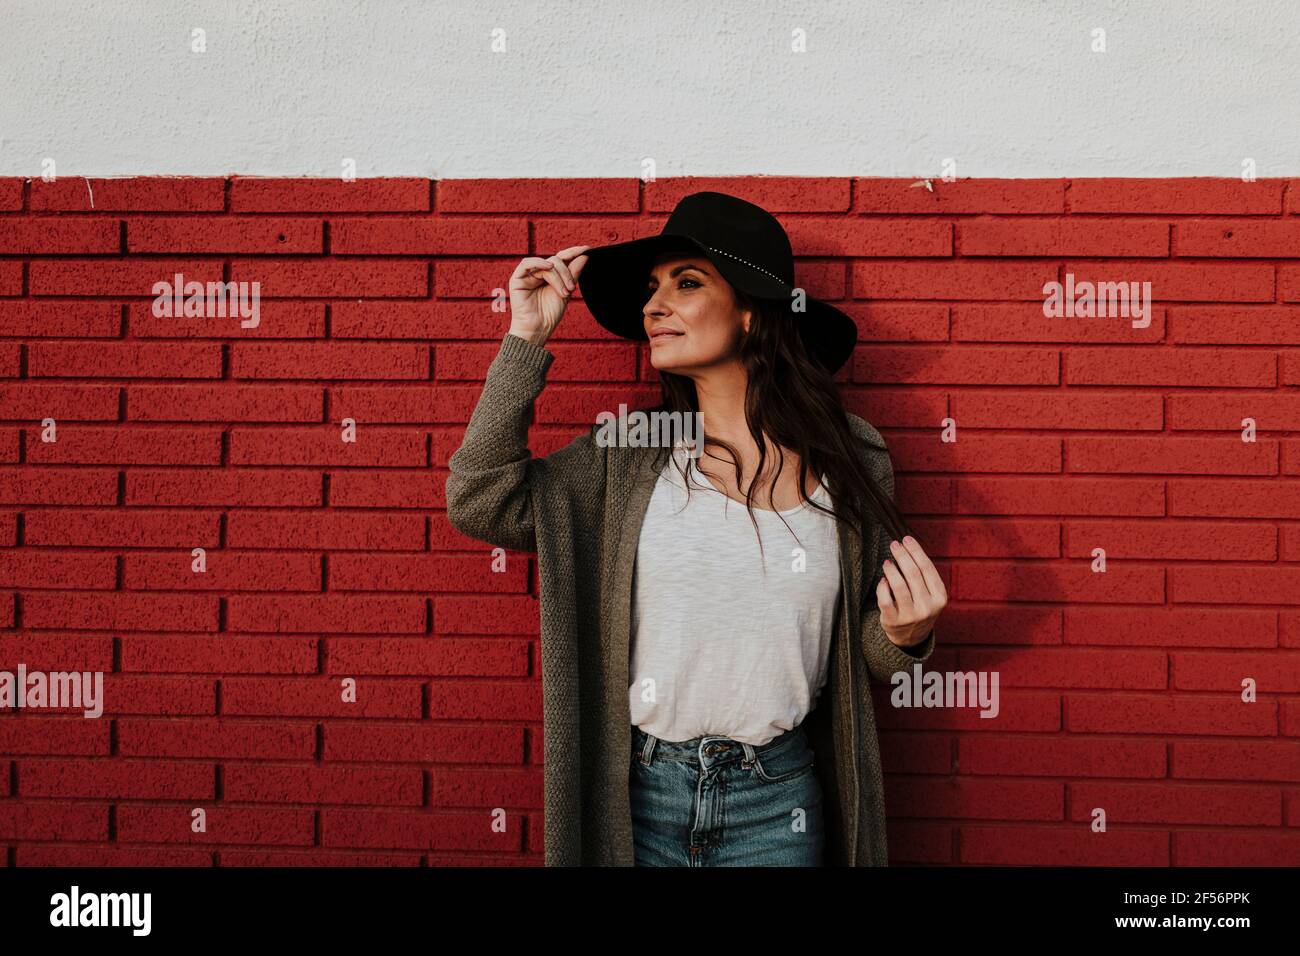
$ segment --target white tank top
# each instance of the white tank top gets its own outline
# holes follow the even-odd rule
[[[757,746],[802,723],[826,682],[834,614],[842,589],[835,518],[806,504],[780,513],[754,506],[754,517],[762,534],[763,556],[746,506],[714,487],[692,464],[689,500],[681,472],[667,460],[651,496],[640,535],[633,576],[629,703],[632,724],[666,741],[682,741],[705,735],[722,735]],[[829,509],[831,500],[823,480],[812,499]],[[678,447],[676,460],[684,465],[689,456]]]

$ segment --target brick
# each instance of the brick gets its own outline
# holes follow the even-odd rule
[[[380,718],[397,718],[418,719],[421,715],[421,685],[417,682],[400,682],[385,680],[365,680],[357,682],[355,701],[343,701],[342,679],[301,678],[294,680],[241,677],[223,681],[222,709],[224,715],[245,716]]]
[[[265,258],[252,260],[235,259],[231,261],[229,282],[259,282],[262,295],[279,298],[343,296],[352,297],[423,297],[429,295],[428,264],[414,260],[371,258],[341,259],[283,257],[272,259]]]
[[[49,798],[162,799],[184,799],[201,800],[215,797],[216,771],[213,765],[179,761],[76,759],[67,760],[31,759],[22,761],[21,780],[23,796]]]
[[[323,414],[322,388],[317,386],[190,385],[169,386],[133,385],[127,387],[127,419],[139,421],[196,422],[319,422]]]
[[[588,381],[629,382],[635,378],[635,349],[625,345],[553,345],[548,343],[547,349],[557,356],[547,374],[548,381]],[[438,347],[435,358],[436,379],[440,381],[459,380],[483,381],[487,370],[500,348],[500,340],[493,343],[466,345],[443,345]]]
[[[63,301],[51,300],[0,300],[0,335],[30,338],[52,337],[105,338],[117,337],[121,328],[121,307],[118,303],[77,300]]]
[[[274,344],[268,343],[239,343],[232,347],[231,371],[234,378],[287,379],[408,379],[428,380],[430,371],[429,351],[425,346],[365,343]]]
[[[1300,488],[1288,482],[1269,481],[1231,480],[1208,482],[1185,479],[1172,479],[1168,482],[1169,496],[1169,514],[1183,516],[1213,516],[1259,518],[1277,517],[1292,518],[1300,512]]]
[[[95,630],[212,631],[217,629],[217,597],[170,595],[95,594],[88,592],[60,592],[56,594],[33,592],[24,597],[24,622],[27,627]]]
[[[424,550],[424,518],[419,515],[372,514],[349,512],[281,512],[235,511],[228,516],[227,546],[234,548],[305,548],[327,550]]]
[[[232,719],[215,718],[178,720],[174,719],[124,718],[118,722],[118,741],[121,755],[132,757],[154,756],[159,757],[241,759],[305,759],[313,756],[315,747],[315,725],[307,721]]]
[[[188,339],[312,339],[325,337],[325,304],[321,302],[286,300],[259,299],[256,315],[247,306],[242,307],[232,299],[225,309],[226,315],[183,316],[153,315],[152,304],[128,303],[128,325],[135,338]]]
[[[1002,651],[962,650],[960,657],[960,669],[981,672],[997,671],[1000,687],[1035,687],[1040,688],[1157,690],[1166,688],[1167,656],[1164,652],[1131,650],[1121,657],[1109,651],[1074,648],[1030,648],[1010,658]]]
[[[949,336],[949,307],[942,304],[915,304],[888,302],[873,302],[868,304],[845,304],[843,310],[856,321],[859,331],[859,341],[895,341],[902,342],[925,341],[946,341]]]
[[[1300,246],[1300,222],[1216,219],[1180,221],[1173,223],[1174,255],[1189,257],[1221,257],[1226,258],[1295,257]]]
[[[347,676],[367,674],[398,676],[522,676],[528,673],[528,643],[522,640],[445,638],[434,641],[415,638],[330,638],[328,644],[328,668],[330,673]]]
[[[1274,526],[1265,524],[1235,524],[1219,522],[1175,521],[1164,519],[1158,521],[1114,521],[1070,522],[1066,524],[1067,557],[1090,558],[1094,548],[1105,548],[1107,558],[1170,558],[1184,560],[1277,560],[1277,533]]]
[[[390,722],[330,721],[325,724],[324,760],[328,761],[359,761],[392,763],[415,762],[425,765],[432,763],[519,764],[523,761],[523,728],[505,725],[470,727],[411,721]]]
[[[1107,257],[1130,256],[1169,256],[1169,225],[1160,221],[1116,218],[1081,220],[1021,217],[1013,219],[980,219],[958,222],[957,227],[957,246],[962,256],[1088,256]]]
[[[224,207],[225,182],[222,178],[172,177],[91,178],[62,176],[51,182],[34,178],[29,181],[30,195],[29,210],[45,212],[146,212],[220,212]]]
[[[457,217],[453,218],[397,218],[393,217],[353,219],[342,218],[331,220],[331,252],[336,255],[436,255],[517,254],[521,258],[528,253],[528,224],[526,219]]]
[[[333,338],[378,340],[391,339],[494,339],[499,342],[507,332],[508,324],[504,316],[484,309],[480,303],[427,301],[339,301],[331,305],[331,334]],[[576,318],[572,302],[555,337],[571,329],[570,323]]]
[[[34,464],[99,464],[216,465],[221,461],[221,433],[215,429],[85,426],[60,428],[55,442],[43,442],[34,430],[28,434],[27,459]]]
[[[851,264],[851,282],[855,298],[887,299],[1018,300],[1042,300],[1044,285],[1057,278],[1057,263],[1032,260],[993,262],[955,260],[955,261],[914,262],[903,258],[875,261],[854,260]]]
[[[0,382],[0,416],[15,421],[30,420],[35,434],[43,418],[53,418],[58,423],[68,422],[116,420],[118,416],[119,390],[116,386],[88,385],[5,384]]]
[[[1276,703],[1263,700],[1247,706],[1237,697],[1209,697],[1181,698],[1144,694],[1067,694],[1065,698],[1065,726],[1070,733],[1112,733],[1186,735],[1270,736],[1276,733]]]
[[[1177,778],[1244,781],[1279,781],[1300,782],[1300,741],[1269,740],[1265,741],[1176,741],[1171,744],[1170,777]]]
[[[28,345],[29,373],[32,377],[105,378],[221,378],[221,348],[218,344],[180,343],[151,344],[124,342],[89,344],[36,342]]]
[[[1108,824],[1203,824],[1257,826],[1276,826],[1281,823],[1280,802],[1274,789],[1269,787],[1225,786],[1154,783],[1071,783],[1067,815],[1069,819],[1080,822],[1091,822],[1094,807],[1105,809]]]
[[[1064,212],[1065,181],[1045,180],[959,179],[949,182],[940,178],[930,179],[931,189],[924,188],[921,180],[890,178],[855,178],[853,182],[855,199],[854,211],[872,213],[1012,213],[1023,214]]]
[[[921,347],[867,347],[856,349],[853,359],[853,381],[877,383],[929,383],[975,385],[1056,385],[1059,380],[1059,356],[1055,350],[1026,348],[951,348],[940,350]]]
[[[1173,686],[1181,690],[1200,690],[1228,692],[1241,691],[1243,681],[1248,677],[1253,679],[1262,693],[1295,693],[1300,691],[1300,655],[1280,653],[1244,653],[1188,652],[1172,654]]]
[[[114,504],[117,497],[116,473],[110,471],[85,469],[31,468],[24,467],[10,468],[0,466],[0,505],[38,504],[67,504],[82,501],[103,504]]]
[[[946,472],[1042,472],[1059,473],[1061,469],[1061,439],[1053,437],[1023,437],[970,433],[954,442],[943,442],[936,429],[933,434],[925,436],[898,436],[889,441],[895,471]]]
[[[1058,866],[1063,865],[1113,867],[1164,867],[1169,865],[1169,836],[1165,831],[1145,829],[1125,829],[1097,835],[1087,827],[1071,824],[1067,827],[964,826],[960,828],[961,863],[986,866]]]
[[[413,212],[430,210],[430,181],[420,178],[389,178],[352,180],[317,178],[292,178],[231,176],[230,181],[230,211],[235,213],[298,212],[338,213],[343,212]]]
[[[80,218],[57,216],[40,216],[6,221],[4,230],[0,232],[0,254],[13,255],[68,255],[98,253],[118,253],[120,244],[118,221],[110,219]]]
[[[208,637],[187,634],[179,637],[165,636],[128,636],[122,639],[121,670],[151,674],[165,673],[278,674],[307,674],[317,672],[318,640],[308,637],[284,637],[264,638],[227,635]]]
[[[1111,385],[1271,387],[1277,383],[1276,358],[1272,353],[1249,350],[1197,350],[1080,348],[1065,354],[1065,381],[1070,384]]]
[[[436,207],[439,213],[546,213],[631,212],[638,210],[640,181],[636,179],[554,179],[548,178],[468,179],[442,180],[437,183]]]
[[[1063,601],[1073,603],[1164,603],[1164,569],[1110,564],[1104,573],[1091,571],[1090,565],[1070,564],[1016,564],[993,562],[964,562],[958,568],[952,592],[962,600],[1035,601]]]
[[[1167,307],[1152,304],[1148,326],[1134,328],[1132,316],[1058,316],[1044,315],[1044,303],[980,304],[953,303],[951,307],[952,337],[955,341],[1019,342],[1034,343],[1089,343],[1094,342],[1132,344],[1161,342],[1164,338]]]
[[[1215,565],[1211,566],[1181,566],[1170,569],[1170,598],[1177,603],[1300,604],[1300,567],[1228,567]]]
[[[1056,781],[992,780],[968,777],[950,778],[937,781],[927,777],[891,778],[886,797],[886,809],[889,817],[945,817],[971,820],[1011,818],[1021,820],[1053,821],[1062,819],[1064,800],[1064,785]]]
[[[1288,306],[1177,306],[1170,309],[1171,338],[1174,343],[1240,345],[1300,345],[1300,308]]]
[[[1243,432],[1243,419],[1254,418],[1257,432],[1300,430],[1300,396],[1292,395],[1241,391],[1194,394],[1173,394],[1167,398],[1170,427],[1176,430],[1223,430]]]
[[[297,803],[378,806],[419,806],[422,801],[422,775],[418,769],[356,766],[329,766],[294,764],[231,764],[223,769],[223,792],[227,800],[243,803]],[[223,866],[227,863],[223,853]]]
[[[1158,395],[1129,392],[1102,393],[1075,389],[1055,393],[963,390],[954,394],[952,400],[952,416],[957,423],[959,443],[963,428],[1066,429],[1093,430],[1160,430],[1163,426],[1162,398]]]
[[[1089,644],[1131,647],[1144,645],[1206,647],[1275,647],[1278,641],[1277,616],[1272,611],[1224,609],[1067,607],[1064,612],[1065,640],[1067,644]]]
[[[169,591],[318,591],[322,588],[320,560],[314,554],[294,554],[226,551],[218,548],[205,554],[205,571],[193,571],[195,558],[187,551],[127,554],[123,559],[123,589],[128,590]]]
[[[1279,454],[1277,441],[1264,440],[1248,443],[1229,438],[1162,438],[1106,436],[1080,436],[1065,438],[1065,454],[1069,472],[1148,474],[1268,475],[1278,474]]]
[[[411,555],[341,553],[330,557],[330,590],[360,590],[442,592],[457,591],[482,592],[522,592],[527,590],[526,564],[521,563],[502,572],[492,572],[486,563],[465,560],[463,556],[425,554]]]
[[[108,806],[60,802],[6,800],[0,803],[0,838],[12,840],[101,841],[108,839]]]
[[[1060,555],[1060,527],[1057,521],[1033,520],[1005,520],[917,519],[909,521],[911,529],[930,557],[1056,557]]]
[[[958,762],[963,773],[981,775],[1140,778],[1164,778],[1166,774],[1166,744],[1162,741],[1137,738],[1039,738],[1031,736],[1000,736],[987,735],[960,738]]]
[[[228,626],[231,631],[362,633],[424,633],[426,625],[426,610],[424,597],[378,597],[333,595],[303,596],[292,595],[270,596],[239,594],[228,598]]]
[[[1270,831],[1256,832],[1225,830],[1207,830],[1203,831],[1180,831],[1173,834],[1175,856],[1180,866],[1225,867],[1258,866],[1300,866],[1300,835]]]
[[[974,644],[1029,645],[1060,644],[1062,631],[1060,607],[1056,607],[967,602],[953,599],[943,613],[943,640],[946,645]]]
[[[957,484],[953,512],[959,514],[1058,515],[1118,515],[1151,516],[1164,515],[1164,484],[1160,481],[1143,479],[1047,478],[982,478],[964,477]]]
[[[160,282],[173,283],[177,274],[182,274],[184,283],[199,282],[204,284],[222,281],[222,262],[218,259],[174,259],[156,260],[59,258],[55,260],[34,260],[29,265],[29,290],[31,295],[139,296],[153,298],[155,284]]]
[[[945,257],[953,254],[953,228],[950,223],[931,219],[899,219],[881,220],[862,218],[800,216],[789,218],[783,223],[799,256],[874,257]]]
[[[206,830],[195,832],[192,826],[192,805],[181,806],[152,806],[124,805],[117,808],[117,825],[119,838],[128,841],[148,841],[162,843],[312,845],[314,841],[314,811],[306,809],[251,808],[220,806],[205,807]]]
[[[1075,289],[1085,282],[1096,284],[1110,282],[1135,283],[1151,283],[1150,294],[1152,301],[1249,301],[1272,302],[1275,296],[1273,265],[1263,263],[1217,263],[1115,259],[1097,262],[1083,260],[1066,262],[1062,273],[1073,273]],[[1138,286],[1144,297],[1143,286]]]
[[[323,504],[322,475],[300,470],[248,469],[196,469],[131,469],[126,476],[125,504],[130,505],[161,505],[216,506],[221,505],[268,506],[310,506]]]
[[[230,462],[234,465],[298,465],[344,467],[421,466],[427,463],[426,438],[421,431],[362,427],[356,428],[355,441],[343,441],[341,429],[331,426],[302,429],[255,429],[235,428],[230,431]]]
[[[30,545],[126,548],[151,547],[169,547],[187,550],[195,547],[216,548],[220,541],[220,522],[217,514],[168,510],[121,509],[109,510],[59,508],[46,511],[28,511],[26,517],[26,543]]]
[[[676,176],[649,180],[644,186],[645,210],[655,212],[668,212],[687,194],[703,190],[725,190],[738,197],[757,204],[776,213],[787,212],[846,211],[849,207],[851,181],[842,177],[777,176],[743,177]]]
[[[1168,214],[1259,215],[1280,213],[1282,206],[1282,184],[1275,181],[1244,182],[1239,179],[1226,177],[1150,178],[1131,177],[1127,178],[1083,178],[1071,180],[1068,192],[1069,211],[1075,213]]]
[[[267,254],[318,253],[324,252],[323,223],[320,219],[290,218],[275,218],[260,216],[182,217],[153,216],[125,219],[127,250],[132,253],[200,254],[205,253]]]
[[[41,553],[28,548],[0,550],[0,586],[27,590],[64,589],[113,589],[115,585],[115,562],[112,554],[60,553]]]

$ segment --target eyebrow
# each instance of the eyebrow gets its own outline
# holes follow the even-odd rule
[[[699,272],[703,275],[707,275],[707,271],[699,266],[692,263],[688,263],[676,267],[671,270],[668,277],[670,279],[674,278],[684,271],[691,270]],[[653,275],[647,278],[647,282],[654,281]]]

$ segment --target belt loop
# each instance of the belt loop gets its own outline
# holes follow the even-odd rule
[[[746,742],[741,742],[744,749],[745,758],[742,764],[742,769],[748,769],[753,765],[756,755],[754,747],[750,744]]]
[[[644,765],[649,766],[652,761],[652,755],[658,738],[646,731],[646,739],[645,744],[642,750],[641,761]]]

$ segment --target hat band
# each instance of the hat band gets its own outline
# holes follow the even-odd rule
[[[705,247],[711,251],[725,255],[740,262],[749,267],[765,274],[783,284],[788,285],[787,281],[771,272],[725,250],[706,245]]]

